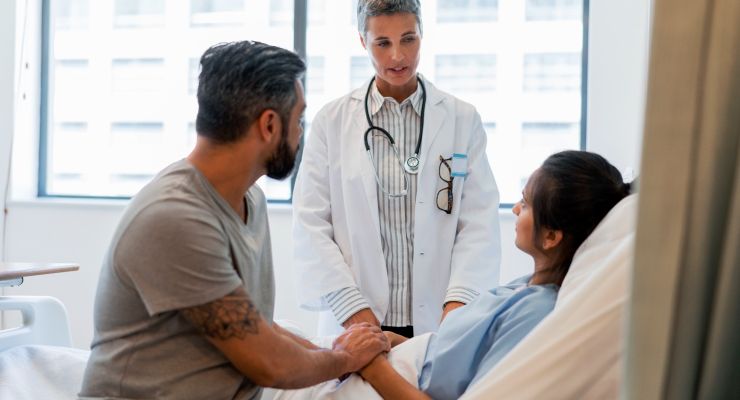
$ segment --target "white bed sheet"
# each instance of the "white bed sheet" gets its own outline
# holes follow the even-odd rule
[[[0,399],[27,400],[52,399],[57,400],[76,399],[79,391],[87,360],[90,352],[69,347],[36,345],[24,345],[14,347],[0,353]]]

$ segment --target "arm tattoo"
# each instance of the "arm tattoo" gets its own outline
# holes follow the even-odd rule
[[[206,304],[181,310],[182,315],[203,334],[209,337],[224,340],[236,337],[242,340],[248,334],[258,334],[258,324],[261,318],[258,311],[247,295],[244,289],[240,288],[222,298]]]

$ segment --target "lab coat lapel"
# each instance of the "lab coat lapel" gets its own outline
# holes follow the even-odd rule
[[[363,185],[366,202],[368,209],[368,214],[371,219],[371,225],[374,229],[374,234],[371,236],[379,239],[380,235],[379,224],[379,215],[377,203],[377,184],[373,167],[364,146],[364,133],[369,128],[364,111],[364,95],[369,81],[364,85],[353,92],[352,97],[359,101],[352,114],[352,128],[350,131],[359,138],[358,143],[353,145],[357,150],[352,149],[348,154],[357,154],[356,166],[358,164]]]
[[[436,165],[435,161],[439,155],[431,154],[430,150],[435,139],[439,133],[445,120],[447,112],[442,94],[429,81],[424,80],[427,92],[427,101],[425,113],[424,131],[421,148],[420,170],[423,170],[428,161],[432,165]]]

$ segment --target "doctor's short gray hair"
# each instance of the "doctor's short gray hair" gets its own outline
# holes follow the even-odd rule
[[[367,21],[369,17],[384,15],[390,15],[398,13],[410,13],[414,15],[419,26],[419,33],[422,34],[421,8],[419,0],[358,0],[357,7],[357,15],[358,31],[365,37],[367,30]]]

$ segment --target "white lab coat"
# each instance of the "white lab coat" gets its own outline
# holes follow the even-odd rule
[[[363,135],[368,126],[364,111],[364,97],[368,83],[323,107],[312,123],[295,185],[293,203],[295,265],[297,272],[299,301],[305,309],[322,311],[318,334],[330,334],[339,331],[339,326],[322,297],[345,287],[357,286],[370,305],[378,321],[383,321],[389,305],[389,284],[381,242],[374,170],[364,148]],[[436,330],[440,321],[444,299],[448,288],[463,287],[480,291],[497,286],[500,260],[500,234],[498,216],[499,194],[486,154],[486,135],[479,115],[473,106],[439,90],[425,80],[427,95],[424,132],[421,149],[415,213],[412,278],[412,312],[415,335]],[[454,177],[452,214],[448,215],[436,207],[436,193],[447,185],[438,176],[439,156],[449,157],[454,153],[468,154],[467,177]]]

